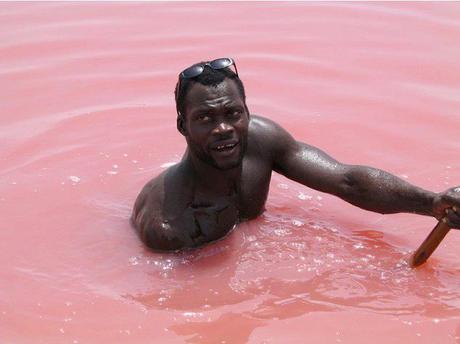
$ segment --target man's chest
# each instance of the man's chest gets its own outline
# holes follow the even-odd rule
[[[243,163],[241,182],[239,190],[239,198],[238,198],[240,213],[240,218],[245,219],[250,219],[259,215],[264,209],[264,205],[267,198],[272,171],[271,166],[266,162],[255,159],[245,159]]]

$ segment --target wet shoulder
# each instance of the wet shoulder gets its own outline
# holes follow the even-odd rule
[[[292,136],[277,123],[265,117],[258,115],[251,115],[249,126],[249,143],[248,147],[250,152],[261,154],[264,156],[273,158],[273,156],[279,152],[279,148],[285,144],[291,144],[293,140]]]

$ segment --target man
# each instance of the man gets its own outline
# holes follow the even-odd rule
[[[235,63],[231,58],[223,58],[208,62],[201,62],[186,69],[180,74],[176,89],[177,129],[185,137],[188,147],[181,161],[147,183],[136,200],[131,221],[145,244],[154,249],[168,251],[199,246],[224,237],[238,222],[255,218],[263,212],[273,170],[308,187],[337,196],[361,208],[383,214],[405,212],[444,218],[450,227],[460,229],[460,188],[453,188],[441,193],[427,191],[410,184],[384,171],[369,167],[343,164],[335,160],[319,149],[297,141],[279,125],[268,119],[250,114],[246,104],[244,87],[238,75]]]

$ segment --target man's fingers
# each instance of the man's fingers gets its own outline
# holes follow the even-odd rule
[[[443,220],[449,227],[454,228],[460,228],[460,215],[457,210],[459,210],[455,207],[447,209],[446,208],[445,214],[446,212],[446,216]]]

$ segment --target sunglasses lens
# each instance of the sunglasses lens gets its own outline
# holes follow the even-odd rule
[[[181,73],[183,78],[193,78],[199,75],[203,72],[204,67],[200,65],[195,65],[197,66],[192,66],[186,69]]]
[[[210,66],[214,69],[222,69],[228,67],[233,64],[233,61],[231,59],[227,58],[220,58],[210,62]]]

